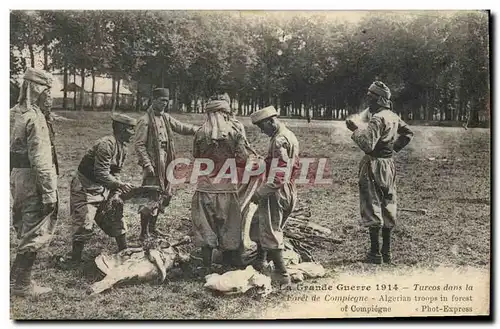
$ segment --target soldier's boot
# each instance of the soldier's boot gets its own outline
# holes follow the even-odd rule
[[[80,263],[82,260],[83,248],[84,250],[85,242],[83,241],[73,241],[72,248],[71,257],[71,261],[74,263]]]
[[[19,264],[20,260],[20,255],[18,254],[17,253],[14,261],[11,267],[10,272],[10,286],[13,287],[15,283],[18,271]]]
[[[149,227],[149,233],[154,236],[158,238],[166,237],[168,235],[166,234],[157,228],[157,226],[158,216],[154,216],[150,218]]]
[[[392,264],[391,253],[391,229],[389,228],[382,228],[382,250],[381,248],[382,258],[383,262],[387,264]]]
[[[212,261],[213,249],[210,247],[205,246],[201,248],[202,257],[202,261],[203,263],[202,267],[197,268],[195,274],[203,278],[212,272]]]
[[[51,292],[53,290],[47,287],[43,287],[36,284],[36,282],[32,280],[32,269],[36,256],[36,252],[27,252],[19,255],[19,259],[17,275],[15,283],[12,289],[12,295],[17,296],[23,297],[30,296],[35,296]]]
[[[149,238],[149,234],[148,227],[150,220],[150,216],[149,216],[142,214],[141,215],[141,229],[139,239],[140,241],[144,241],[148,239]]]
[[[123,234],[122,235],[115,237],[116,242],[118,247],[118,251],[121,251],[128,248],[128,246],[126,236],[127,235]]]
[[[366,260],[367,263],[378,264],[382,264],[382,258],[380,252],[379,237],[380,227],[370,227],[369,229],[370,241],[370,250],[368,253]]]
[[[231,268],[229,269],[234,269],[239,268],[241,264],[241,260],[240,253],[238,250],[224,250],[222,253],[222,261],[225,266]]]
[[[283,251],[280,249],[275,249],[269,251],[271,257],[270,257],[274,264],[276,275],[275,280],[279,285],[280,289],[284,289],[291,284],[291,278],[286,268],[285,263],[283,256]]]
[[[73,269],[79,265],[82,261],[82,256],[85,244],[84,241],[77,240],[73,240],[72,246],[72,250],[66,255],[61,257],[57,256],[56,262],[56,266],[64,270],[69,270]]]
[[[258,252],[257,257],[253,265],[254,269],[260,272],[261,272],[266,268],[267,262],[267,250],[265,249],[260,245],[258,245],[257,252]]]

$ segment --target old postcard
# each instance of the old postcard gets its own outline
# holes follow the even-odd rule
[[[39,319],[313,319],[490,316],[491,203],[490,60],[490,13],[486,11],[260,11],[89,10],[77,11],[12,10],[10,14],[10,314],[14,320]]]

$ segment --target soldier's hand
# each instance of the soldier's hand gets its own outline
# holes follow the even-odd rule
[[[42,212],[43,216],[46,216],[50,214],[55,210],[56,204],[57,203],[44,203],[42,206]]]
[[[126,183],[122,183],[122,184],[119,189],[125,194],[126,193],[130,192],[132,190],[133,186],[132,184]]]
[[[145,168],[144,166],[144,171],[146,175],[150,176],[154,176],[155,174],[154,168],[151,166],[146,166]]]
[[[352,120],[348,119],[347,121],[346,119],[346,125],[347,127],[350,131],[354,131],[359,128],[358,127]]]
[[[253,203],[258,204],[260,200],[260,198],[258,194],[256,193],[252,196],[251,201]]]

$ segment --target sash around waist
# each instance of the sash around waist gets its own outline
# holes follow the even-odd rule
[[[235,193],[239,190],[238,189],[236,184],[226,183],[216,184],[212,184],[208,182],[199,182],[196,187],[196,191],[210,193]]]

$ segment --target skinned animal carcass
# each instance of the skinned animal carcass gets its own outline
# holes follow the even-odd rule
[[[158,195],[162,193],[158,186],[139,186],[132,188],[128,193],[123,193],[119,190],[113,191],[104,202],[101,203],[98,208],[94,219],[97,225],[107,234],[112,234],[112,232],[122,229],[126,229],[127,228],[122,226],[127,224],[122,220],[124,211],[124,203],[127,201],[145,205],[142,209],[143,213],[147,209],[149,209],[148,205],[160,202],[159,199],[163,200],[163,198],[158,198]]]
[[[95,258],[95,263],[97,267],[105,276],[102,280],[90,285],[91,294],[98,294],[111,288],[117,284],[132,281],[137,281],[142,282],[158,280],[161,284],[167,276],[167,272],[179,263],[189,261],[189,256],[183,253],[179,250],[178,246],[189,243],[191,238],[186,237],[174,245],[163,247],[159,246],[155,248],[146,249],[140,248],[129,248],[121,251],[115,254],[102,254]]]

